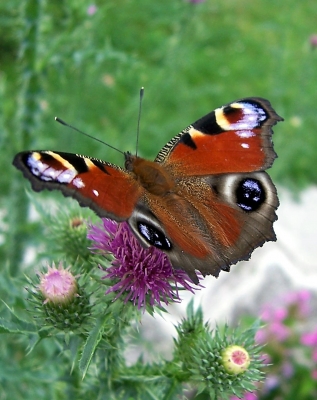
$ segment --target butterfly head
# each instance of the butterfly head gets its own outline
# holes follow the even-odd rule
[[[124,153],[125,163],[125,169],[130,172],[134,171],[133,170],[133,165],[137,156],[132,155],[130,152],[126,152]]]

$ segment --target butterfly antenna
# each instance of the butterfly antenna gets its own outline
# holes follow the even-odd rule
[[[72,129],[84,135],[85,136],[90,138],[109,147],[110,148],[117,151],[122,154],[124,154],[124,152],[105,142],[97,138],[86,133],[71,125],[67,123],[58,117],[55,117],[55,121],[59,122],[59,123]]]
[[[142,102],[144,94],[144,87],[141,87],[140,92],[139,109],[138,119],[137,128],[136,148],[136,156],[137,158],[138,148],[139,139],[140,127],[141,112],[142,108]]]

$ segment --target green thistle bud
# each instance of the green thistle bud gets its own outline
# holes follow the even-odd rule
[[[72,211],[70,214],[63,212],[58,213],[56,217],[52,218],[52,222],[48,228],[50,232],[51,241],[53,248],[54,254],[57,252],[68,259],[74,262],[78,259],[82,261],[88,260],[92,255],[89,247],[91,244],[87,237],[87,224],[81,215],[81,211],[77,212]]]
[[[33,285],[33,289],[28,291],[32,296],[29,300],[35,305],[34,310],[37,313],[36,317],[40,319],[42,328],[54,328],[65,331],[72,331],[83,328],[84,324],[91,313],[91,309],[89,297],[78,284],[76,277],[71,274],[68,266],[65,270],[60,262],[58,269],[53,262],[52,267],[48,266],[46,272],[39,274],[40,283],[37,285]]]
[[[227,325],[223,329],[217,328],[211,331],[208,325],[203,323],[203,318],[201,308],[194,312],[192,303],[190,303],[187,312],[187,318],[177,327],[178,337],[176,341],[176,355],[178,360],[182,366],[182,381],[191,382],[197,387],[199,393],[203,393],[207,395],[212,399],[228,399],[233,395],[240,397],[246,391],[251,391],[255,389],[257,383],[263,379],[263,373],[261,369],[264,365],[259,354],[262,347],[257,346],[254,340],[255,333],[258,327],[257,325],[246,331],[242,331],[238,329],[232,331]]]
[[[56,214],[51,214],[39,205],[37,205],[37,211],[39,212],[46,227],[47,233],[50,240],[47,243],[48,249],[48,253],[55,257],[59,256],[64,259],[68,260],[72,263],[79,261],[82,263],[90,260],[95,257],[89,249],[91,242],[87,237],[87,233],[88,229],[87,225],[87,221],[93,220],[95,216],[90,210],[81,208],[75,205],[66,206],[61,207]]]

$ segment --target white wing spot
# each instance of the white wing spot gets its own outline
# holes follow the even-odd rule
[[[236,134],[241,138],[249,138],[253,136],[256,136],[254,132],[250,130],[240,130],[242,131],[237,131]]]
[[[98,197],[99,196],[99,192],[98,191],[94,189],[93,191],[92,191],[95,196]]]
[[[83,188],[84,186],[85,188],[85,185],[81,178],[77,177],[78,178],[75,178],[72,182],[73,185],[79,189]]]
[[[63,171],[54,171],[56,172],[56,176],[53,175],[55,174],[51,174],[54,179],[61,183],[70,183],[74,178],[77,174],[78,173],[74,170],[67,170]]]

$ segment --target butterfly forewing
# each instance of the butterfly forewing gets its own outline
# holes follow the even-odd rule
[[[31,181],[32,187],[35,191],[40,191],[44,189],[53,190],[59,190],[66,196],[71,196],[78,200],[81,205],[92,208],[99,216],[112,218],[118,221],[126,220],[131,215],[137,201],[142,193],[142,189],[133,178],[130,173],[112,164],[91,158],[68,153],[48,151],[31,151],[17,154],[14,160],[13,164]]]
[[[272,126],[282,119],[275,112],[268,101],[260,98],[246,98],[228,104],[211,112],[188,127],[170,141],[157,155],[156,161],[162,163],[169,169],[179,171],[188,176],[243,172],[251,172],[265,170],[271,166],[276,156],[272,143]]]

